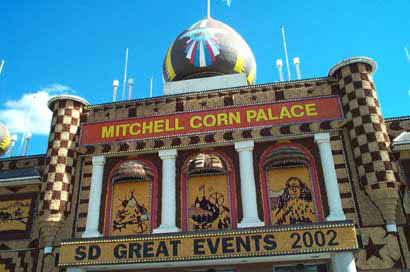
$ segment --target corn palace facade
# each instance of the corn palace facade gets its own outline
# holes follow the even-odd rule
[[[248,46],[236,32],[221,22],[208,18],[200,21],[181,33],[169,48],[164,61],[164,96],[96,105],[91,105],[80,97],[65,95],[52,98],[48,105],[53,114],[47,152],[43,155],[0,159],[0,271],[318,271],[403,271],[410,266],[410,200],[407,186],[410,176],[410,117],[383,119],[373,79],[376,63],[367,57],[353,58],[337,63],[324,78],[255,85],[256,63]]]

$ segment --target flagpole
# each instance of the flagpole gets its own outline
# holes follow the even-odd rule
[[[289,66],[288,53],[286,43],[285,32],[283,24],[281,27],[282,35],[284,46],[285,55],[286,59],[287,70],[288,76],[288,81],[292,80],[291,79],[290,67]]]
[[[211,17],[210,14],[210,0],[208,0],[208,10],[207,15],[208,13],[207,17],[210,18]]]
[[[126,52],[125,65],[124,78],[123,89],[122,96],[122,100],[124,100],[125,92],[126,81],[127,75],[128,58],[128,48],[126,48]]]
[[[4,65],[4,63],[5,61],[3,59],[0,65],[0,76]]]
[[[153,89],[153,77],[151,77],[150,82],[150,98],[152,98],[152,97],[153,93],[152,95]]]

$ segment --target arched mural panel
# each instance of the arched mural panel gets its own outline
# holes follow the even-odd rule
[[[138,181],[119,183],[114,184],[113,188],[112,205],[112,215],[110,225],[110,236],[126,235],[145,234],[150,233],[151,227],[151,212],[152,208],[151,201],[152,181],[148,180],[138,180]]]
[[[264,209],[265,225],[277,225],[301,223],[320,222],[324,220],[320,191],[314,158],[308,150],[299,144],[288,142],[274,144],[262,154],[259,167],[259,171],[261,174],[262,190]]]
[[[181,173],[182,189],[182,231],[189,231],[214,230],[237,228],[237,222],[236,200],[235,183],[235,173],[230,159],[224,153],[212,150],[207,151],[202,151],[187,158],[183,165]]]
[[[188,178],[187,190],[188,221],[188,230],[207,230],[226,229],[231,228],[231,203],[230,198],[228,176],[224,175],[218,175],[216,176],[194,176]]]
[[[104,235],[109,236],[135,235],[152,233],[152,231],[157,225],[156,219],[157,207],[158,178],[157,171],[153,164],[146,160],[137,159],[139,160],[127,160],[119,163],[111,170],[108,185],[105,210]]]
[[[308,167],[303,165],[293,166],[268,169],[267,173],[270,208],[271,212],[272,224],[290,224],[306,222],[316,222],[318,219],[316,210],[313,199],[314,199],[311,179]]]

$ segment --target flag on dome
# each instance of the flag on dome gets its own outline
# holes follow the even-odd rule
[[[221,0],[225,2],[226,2],[227,6],[230,7],[231,5],[232,0]]]

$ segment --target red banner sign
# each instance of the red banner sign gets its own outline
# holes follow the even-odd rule
[[[230,130],[243,129],[255,127],[265,127],[325,120],[332,120],[344,118],[338,96],[330,96],[321,98],[287,101],[265,104],[259,104],[193,112],[186,112],[116,121],[82,124],[82,134],[80,144],[85,145],[130,140],[137,140],[151,138],[169,137],[178,135],[195,134],[225,130]]]

